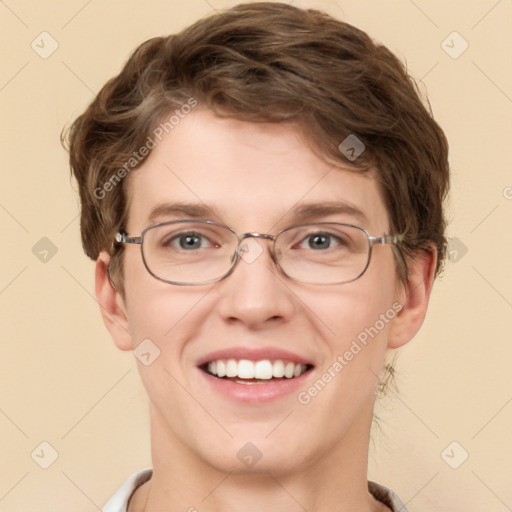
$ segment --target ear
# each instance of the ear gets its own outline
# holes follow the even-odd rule
[[[110,257],[107,252],[102,251],[96,261],[95,276],[95,289],[96,297],[100,307],[103,320],[117,347],[122,350],[133,350],[132,338],[130,332],[126,305],[124,300],[119,291],[115,289],[110,280],[108,273],[108,266],[110,261]]]
[[[408,263],[408,268],[409,276],[407,282],[399,285],[398,297],[397,300],[402,306],[402,308],[393,321],[391,325],[390,334],[388,340],[388,348],[397,348],[403,346],[408,342],[416,335],[424,321],[426,314],[435,276],[435,271],[437,259],[437,250],[435,246],[431,246],[429,252],[423,251],[419,252],[413,260]]]

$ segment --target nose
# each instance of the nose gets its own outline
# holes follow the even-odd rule
[[[243,324],[252,329],[264,328],[270,324],[284,323],[290,319],[295,309],[292,292],[288,287],[287,278],[280,272],[271,255],[271,242],[263,239],[247,238],[242,241],[240,248],[240,258],[233,272],[217,285],[219,293],[218,310],[226,322]]]

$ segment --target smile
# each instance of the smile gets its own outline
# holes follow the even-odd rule
[[[232,379],[241,384],[264,383],[271,380],[284,379],[291,379],[299,377],[311,368],[311,365],[296,363],[280,359],[274,360],[265,359],[254,361],[246,359],[218,359],[207,363],[201,368],[211,375],[225,379]]]
[[[237,345],[210,352],[202,356],[195,363],[202,381],[215,395],[236,403],[252,405],[272,402],[275,400],[293,397],[298,390],[305,386],[306,381],[313,375],[316,364],[311,356],[295,353],[277,346],[253,347]]]

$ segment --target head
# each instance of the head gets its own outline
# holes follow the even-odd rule
[[[110,80],[67,132],[71,168],[80,188],[82,241],[86,254],[97,262],[97,296],[103,307],[105,321],[118,347],[130,351],[149,338],[162,354],[149,366],[140,365],[142,377],[159,422],[186,447],[227,468],[230,463],[206,440],[205,431],[221,443],[255,439],[258,446],[284,455],[310,437],[310,448],[301,454],[304,463],[323,453],[348,430],[377,389],[385,390],[393,367],[383,364],[387,351],[410,341],[422,324],[433,279],[441,271],[445,253],[443,203],[448,187],[448,151],[446,139],[401,62],[390,51],[356,28],[315,10],[303,10],[279,3],[241,5],[199,21],[174,36],[152,38],[137,48],[118,75]],[[122,231],[136,237],[153,222],[189,218],[191,213],[163,214],[150,220],[151,212],[163,202],[193,204],[209,211],[200,218],[228,225],[239,234],[251,232],[274,234],[298,221],[298,207],[342,202],[364,213],[316,214],[311,220],[357,224],[374,236],[400,234],[400,243],[375,246],[368,269],[359,279],[342,285],[299,284],[279,272],[266,241],[259,242],[264,252],[249,264],[243,261],[223,281],[197,286],[172,285],[155,279],[144,267],[140,247],[116,243],[116,234]],[[332,383],[306,404],[295,400],[296,413],[269,439],[258,438],[262,426],[266,434],[283,414],[282,405],[266,404],[256,410],[247,405],[236,409],[202,384],[199,363],[212,351],[230,348],[238,343],[255,348],[269,344],[300,355],[312,364],[317,379],[330,370]],[[381,326],[368,344],[352,350],[352,342],[380,320]],[[212,404],[210,412],[223,426],[205,425],[204,411],[191,401],[190,392],[200,402]],[[340,371],[331,368],[347,350],[354,355]],[[310,417],[320,434],[312,440],[302,421]],[[325,425],[333,413],[337,420]]]

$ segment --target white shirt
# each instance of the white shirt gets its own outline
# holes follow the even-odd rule
[[[134,491],[150,479],[152,475],[152,469],[148,468],[130,476],[112,498],[108,502],[103,509],[103,512],[127,512],[128,503]],[[383,503],[387,506],[394,512],[407,512],[406,507],[397,495],[393,491],[386,487],[372,481],[368,481],[368,488],[370,493],[379,501]]]

